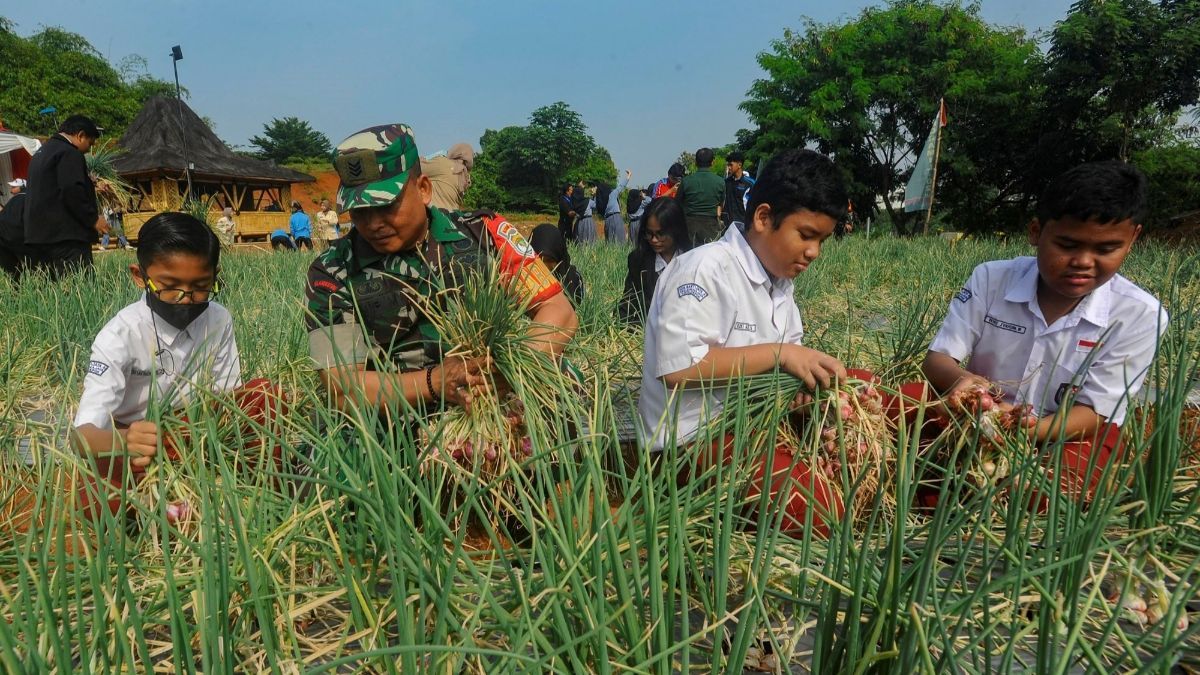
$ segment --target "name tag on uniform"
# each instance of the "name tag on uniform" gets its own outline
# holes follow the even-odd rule
[[[1000,329],[1020,334],[1026,333],[1027,327],[1000,320],[990,315],[986,315],[984,321],[988,324]]]
[[[737,330],[749,332],[756,332],[756,324],[752,323],[740,322],[734,322],[734,329]]]

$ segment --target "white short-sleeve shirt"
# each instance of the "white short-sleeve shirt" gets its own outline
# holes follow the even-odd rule
[[[76,427],[89,423],[101,429],[111,428],[113,424],[126,425],[145,418],[153,390],[167,408],[184,404],[196,386],[225,392],[240,386],[240,359],[233,331],[232,318],[227,309],[215,302],[210,302],[207,309],[183,330],[178,330],[159,317],[153,317],[144,295],[140,300],[125,307],[101,329],[93,343],[79,407],[74,423]]]
[[[1021,257],[985,263],[975,268],[966,285],[951,301],[947,316],[929,349],[965,362],[967,370],[999,384],[1007,402],[1031,404],[1039,416],[1055,413],[1068,391],[1075,389],[1075,402],[1088,405],[1114,425],[1123,423],[1129,401],[1140,389],[1167,323],[1167,315],[1155,297],[1118,274],[1084,298],[1072,311],[1047,327],[1037,299],[1039,273],[1035,257]]]
[[[794,299],[792,279],[771,279],[742,234],[741,223],[732,223],[721,239],[673,258],[661,274],[647,316],[639,407],[643,438],[653,450],[660,450],[674,437],[676,444],[691,440],[703,423],[721,413],[728,387],[678,388],[669,392],[661,377],[695,365],[705,357],[710,347],[737,347],[773,343],[801,343],[804,328]],[[672,411],[677,410],[674,429],[669,428]]]

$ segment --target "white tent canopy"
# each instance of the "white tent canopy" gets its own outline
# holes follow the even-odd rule
[[[37,139],[23,136],[10,132],[4,131],[0,131],[0,154],[6,154],[15,149],[22,148],[31,155],[37,151],[41,144]]]
[[[6,203],[10,197],[7,183],[13,179],[13,171],[10,153],[15,150],[23,150],[32,155],[37,151],[41,144],[37,139],[32,138],[6,131],[0,131],[0,204]]]

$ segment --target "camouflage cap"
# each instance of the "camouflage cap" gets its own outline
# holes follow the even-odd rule
[[[337,210],[341,212],[364,207],[385,206],[398,198],[413,166],[419,166],[419,153],[409,126],[397,123],[372,127],[355,133],[341,142],[334,151],[333,164],[340,178],[340,184],[337,195]]]

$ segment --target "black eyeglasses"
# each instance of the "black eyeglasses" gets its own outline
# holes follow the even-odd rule
[[[147,278],[147,289],[161,301],[173,304],[181,303],[185,297],[196,303],[205,302],[219,293],[219,284],[214,283],[212,289],[198,289],[188,290],[172,288],[158,288],[151,278]]]
[[[663,230],[652,231],[647,229],[645,232],[645,236],[647,240],[653,240],[664,241],[671,238],[671,235]]]

